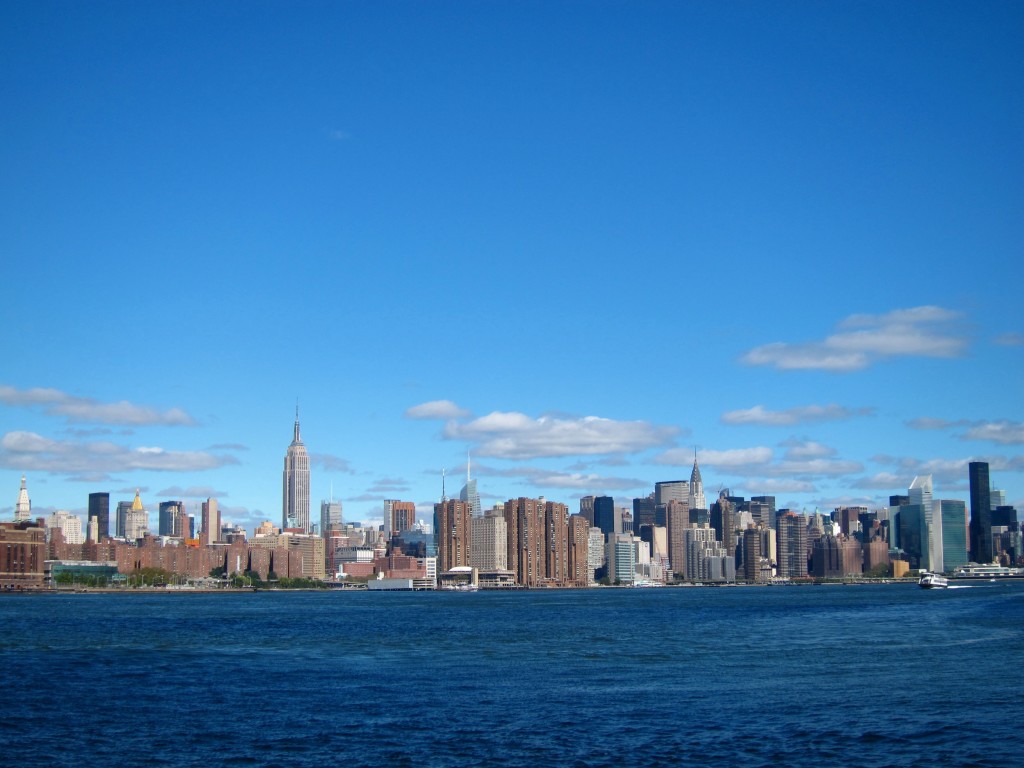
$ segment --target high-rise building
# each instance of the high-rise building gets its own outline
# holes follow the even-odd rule
[[[655,483],[654,500],[656,505],[667,504],[670,500],[683,501],[689,501],[689,482],[684,480],[675,480],[673,481],[663,481]]]
[[[594,519],[594,505],[595,497],[590,495],[580,497],[579,508],[579,514],[587,520],[591,526],[595,526]]]
[[[282,528],[298,528],[304,533],[310,532],[310,480],[309,457],[300,436],[300,428],[298,406],[296,406],[296,417],[294,425],[293,439],[284,458]]]
[[[470,521],[471,541],[469,556],[469,564],[481,571],[508,570],[507,533],[507,524],[504,517],[489,512],[481,517],[471,517]]]
[[[217,499],[209,498],[202,503],[201,514],[202,544],[209,545],[216,543],[219,539],[221,531],[221,521]]]
[[[133,502],[129,501],[119,501],[117,505],[115,519],[115,536],[119,538],[125,537],[126,523],[127,516],[132,508]]]
[[[134,499],[125,516],[125,524],[124,537],[130,540],[135,540],[140,539],[147,535],[149,531],[148,522],[148,513],[143,507],[138,489]]]
[[[702,480],[695,453],[694,462],[689,485],[689,506],[691,510],[698,509],[707,509]]]
[[[87,520],[96,518],[99,540],[105,539],[109,537],[109,493],[103,492],[95,492],[89,494]]]
[[[635,579],[636,551],[634,536],[628,534],[612,533],[607,539],[606,550],[608,577],[613,584],[632,584]]]
[[[182,501],[167,501],[159,503],[158,512],[158,535],[179,538],[184,537],[186,532],[183,526],[184,505]]]
[[[385,533],[388,538],[404,531],[412,530],[415,524],[415,514],[416,510],[414,502],[385,499],[384,504],[384,517]]]
[[[27,492],[26,483],[26,477],[22,474],[20,489],[16,501],[14,518],[15,522],[29,521],[31,517],[31,503]]]
[[[460,492],[460,500],[468,504],[470,509],[470,513],[472,517],[481,517],[483,513],[476,479],[472,478],[470,472],[470,459],[467,454],[467,480],[465,485]]]
[[[470,545],[471,539],[469,506],[465,501],[450,499],[443,499],[434,507],[435,527],[435,538],[437,546],[437,566],[442,573],[457,567],[470,566]]]
[[[807,526],[805,517],[792,512],[786,512],[777,519],[777,545],[778,549],[777,560],[778,577],[783,578],[802,578],[808,575],[807,552]]]
[[[62,533],[64,541],[69,544],[81,544],[85,542],[85,537],[81,519],[77,516],[63,510],[58,510],[46,518],[46,529],[59,529]]]
[[[985,462],[970,462],[968,466],[970,493],[970,559],[980,564],[990,564],[993,560],[989,464]]]
[[[650,494],[645,497],[634,498],[632,514],[633,520],[633,531],[638,532],[645,526],[652,526],[656,524],[656,511],[657,507],[654,494]]]
[[[595,497],[593,505],[594,513],[594,525],[602,530],[606,537],[610,534],[620,532],[615,526],[616,511],[613,497],[605,496]]]
[[[516,583],[528,587],[538,586],[543,578],[545,567],[544,544],[544,524],[545,520],[543,500],[522,497],[505,502],[504,512],[508,535],[508,568],[515,573]]]
[[[545,563],[544,577],[547,581],[560,585],[565,584],[569,577],[568,559],[569,555],[569,522],[568,507],[564,504],[547,500],[544,505],[544,543]]]
[[[938,523],[941,531],[940,539],[941,543],[941,563],[932,566],[932,570],[939,571],[951,571],[967,564],[968,560],[967,549],[967,515],[965,503],[961,500],[940,500],[936,502]]]
[[[342,502],[331,500],[322,500],[320,510],[320,529],[319,533],[322,538],[329,538],[331,531],[341,529],[343,525]]]
[[[572,515],[569,517],[568,534],[569,539],[568,576],[569,582],[578,587],[585,587],[589,585],[590,579],[588,567],[589,559],[589,522],[580,515]]]
[[[689,526],[689,508],[687,499],[670,499],[666,504],[666,514],[669,564],[674,576],[680,579],[686,577],[686,546],[685,531]]]

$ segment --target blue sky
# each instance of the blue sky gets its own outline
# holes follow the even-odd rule
[[[0,343],[0,517],[11,514],[23,472],[36,510],[83,510],[91,490],[128,500],[137,486],[151,511],[163,499],[219,497],[228,517],[246,526],[280,518],[282,463],[298,398],[315,499],[340,497],[347,520],[378,520],[383,498],[414,500],[425,513],[440,494],[443,467],[457,493],[469,450],[484,503],[540,494],[575,506],[579,495],[608,493],[626,503],[662,480],[687,478],[697,449],[707,493],[775,494],[779,505],[808,511],[846,504],[882,505],[918,474],[933,473],[938,497],[966,498],[968,460],[989,460],[993,484],[1024,509],[1024,315],[1020,303],[1024,237],[1024,8],[1018,3],[727,2],[33,3],[0,6],[0,248],[4,272]]]

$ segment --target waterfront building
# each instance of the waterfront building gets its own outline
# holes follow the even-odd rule
[[[970,559],[977,564],[988,564],[993,562],[990,483],[988,462],[970,462],[968,466],[970,497]]]
[[[435,538],[437,549],[438,570],[445,572],[457,567],[469,566],[470,540],[470,509],[468,503],[453,499],[444,499],[434,507],[435,530]]]
[[[469,554],[469,564],[480,572],[503,571],[508,569],[507,524],[503,516],[495,515],[494,510],[490,510],[483,517],[470,517],[471,544]]]
[[[97,521],[98,540],[106,539],[110,536],[109,525],[110,495],[106,492],[95,492],[88,495],[88,504],[87,521],[95,517]]]
[[[874,538],[862,544],[863,562],[863,568],[865,573],[869,573],[874,569],[884,565],[886,574],[888,573],[890,562],[889,550],[888,545],[883,538]]]
[[[21,522],[29,521],[31,518],[31,503],[27,491],[25,475],[22,475],[20,487],[15,506],[14,522]]]
[[[728,555],[722,543],[716,538],[715,531],[709,526],[687,528],[683,536],[686,549],[686,571],[676,575],[692,582],[731,582],[736,580],[735,559]]]
[[[585,587],[591,583],[589,564],[589,536],[590,526],[588,521],[581,515],[575,514],[569,517],[568,524],[568,582],[574,586]]]
[[[508,568],[515,573],[516,583],[528,587],[538,586],[544,575],[545,564],[544,547],[544,500],[521,497],[505,502],[504,513],[508,536],[507,550],[508,554]]]
[[[621,534],[613,533],[607,538],[606,551],[608,577],[612,584],[631,584],[635,581],[636,559],[636,549],[633,536],[628,534]]]
[[[604,535],[600,528],[591,525],[587,532],[587,574],[588,584],[595,584],[605,571],[605,545]]]
[[[467,454],[467,470],[466,483],[460,491],[460,500],[468,504],[471,517],[481,517],[483,513],[476,479],[472,478],[470,472],[470,459]]]
[[[854,575],[860,575],[862,571],[862,556],[860,544],[840,533],[839,535],[825,534],[814,543],[812,558],[812,575],[818,578],[838,578]]]
[[[968,564],[967,547],[967,514],[965,502],[961,500],[947,500],[943,499],[936,502],[941,544],[941,563],[933,566],[934,570],[941,572],[948,572]]]
[[[669,566],[675,577],[680,579],[686,577],[686,566],[687,554],[685,535],[685,530],[690,527],[689,520],[689,508],[687,499],[671,499],[665,504],[667,528]]]
[[[550,583],[561,585],[565,584],[569,577],[568,563],[569,547],[568,507],[564,503],[545,501],[544,506],[544,540],[543,544],[545,557],[544,570],[544,579]]]
[[[44,579],[44,571],[47,552],[46,533],[44,529],[28,520],[0,523],[0,589],[10,589],[30,587],[42,587]],[[24,489],[24,478],[21,485]]]
[[[779,578],[805,578],[808,574],[807,545],[807,522],[804,516],[790,511],[781,514],[777,520],[777,571]]]
[[[293,432],[293,440],[289,446],[284,459],[283,482],[282,528],[300,529],[304,534],[310,532],[310,471],[307,451],[301,439],[298,406],[296,406],[296,415]]]

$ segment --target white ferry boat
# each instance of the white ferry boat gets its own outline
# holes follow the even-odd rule
[[[919,581],[919,586],[926,589],[943,588],[948,588],[948,580],[944,577],[938,574],[924,572]]]
[[[987,564],[981,565],[972,563],[967,565],[959,567],[953,572],[953,578],[958,579],[985,579],[1008,578],[1019,578],[1024,577],[1024,569],[1007,567],[994,564]]]

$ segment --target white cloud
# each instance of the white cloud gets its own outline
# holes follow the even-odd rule
[[[827,336],[824,340],[801,343],[778,342],[759,346],[749,351],[741,360],[750,365],[767,365],[782,370],[806,369],[844,372],[862,369],[884,359],[896,357],[930,357],[945,358],[961,356],[968,342],[959,332],[950,331],[948,327],[960,314],[934,305],[897,310],[881,315],[854,314],[839,323],[840,332]]]
[[[797,460],[830,457],[836,455],[836,449],[814,441],[792,439],[781,443],[786,449],[786,458],[790,460]]]
[[[624,478],[603,476],[591,473],[586,474],[571,472],[567,473],[539,471],[531,476],[529,480],[533,485],[542,488],[546,487],[588,490],[623,490],[644,487],[650,485],[647,481],[631,478]]]
[[[123,401],[112,403],[102,403],[93,399],[74,396],[53,388],[36,388],[21,390],[5,385],[0,385],[0,402],[13,406],[30,407],[41,406],[46,414],[66,417],[67,422],[131,426],[161,425],[166,426],[190,426],[197,423],[188,413],[178,407],[164,411]]]
[[[823,406],[813,405],[796,407],[784,410],[772,411],[761,405],[757,405],[751,408],[726,412],[720,419],[723,424],[740,425],[786,426],[804,423],[845,420],[857,416],[871,415],[875,409],[866,407],[853,409],[833,404]]]
[[[0,440],[0,466],[25,471],[29,470],[77,474],[94,473],[117,473],[133,470],[174,471],[200,471],[237,463],[237,459],[228,454],[214,454],[203,451],[170,451],[157,447],[132,448],[106,441],[88,442],[61,441],[49,439],[32,432],[16,431],[6,433]]]
[[[698,462],[700,466],[706,466],[724,469],[739,469],[762,468],[772,461],[774,453],[770,447],[759,447],[722,450],[701,450],[698,454]],[[679,448],[666,451],[655,458],[655,463],[679,466],[688,466],[692,465],[694,458],[693,452],[687,449]]]
[[[348,460],[330,454],[322,453],[311,453],[309,457],[312,465],[320,467],[329,472],[338,472],[350,474],[355,474]]]
[[[1024,444],[1024,422],[1015,422],[1007,420],[989,422],[977,422],[960,437],[965,440],[975,440],[988,441],[1004,445]]]
[[[995,343],[1002,346],[1024,346],[1024,334],[1013,332],[1001,334],[995,339]]]
[[[406,418],[419,419],[454,419],[467,417],[470,413],[450,400],[435,400],[408,408],[405,413]]]
[[[666,444],[679,432],[678,428],[655,425],[642,421],[621,421],[591,416],[581,418],[546,416],[535,418],[516,412],[495,412],[465,423],[449,421],[443,433],[446,439],[465,440],[476,444],[474,455],[509,459],[631,453]]]
[[[226,492],[215,489],[211,486],[190,486],[186,488],[175,485],[161,490],[156,493],[157,496],[169,498],[202,498],[200,499],[213,498],[218,499],[230,495]]]

